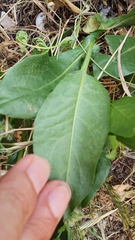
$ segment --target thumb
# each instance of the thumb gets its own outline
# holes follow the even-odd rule
[[[48,177],[49,177],[50,169],[49,165],[47,161],[33,154],[27,156],[18,162],[5,176],[1,178],[0,183],[0,215],[3,218],[0,218],[0,239],[3,240],[11,238],[15,240],[20,239],[21,234],[25,225],[27,221],[31,215],[35,207],[39,193],[47,181]],[[4,228],[6,230],[4,233]]]

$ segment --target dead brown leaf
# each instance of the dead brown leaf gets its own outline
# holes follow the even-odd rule
[[[120,195],[123,191],[128,190],[132,187],[128,184],[120,184],[122,185],[117,185],[113,186],[114,189],[116,193]]]
[[[117,185],[112,188],[115,190],[115,191],[120,197],[123,202],[125,199],[129,199],[135,196],[135,191],[134,190],[128,191],[133,187],[131,185],[127,184],[120,184],[122,185]]]
[[[73,12],[79,14],[81,13],[81,9],[80,9],[68,0],[49,0],[49,2],[54,2],[54,3],[57,7],[61,7],[65,6]]]
[[[0,24],[4,27],[2,28],[7,28],[14,27],[16,25],[14,21],[3,11],[1,13]]]
[[[22,135],[22,131],[20,130],[16,131],[15,130],[14,137],[16,141],[17,142],[21,142],[22,138],[21,133]]]

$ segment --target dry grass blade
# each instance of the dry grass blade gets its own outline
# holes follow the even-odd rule
[[[3,152],[4,150],[4,152],[12,150],[19,149],[21,148],[22,150],[22,146],[24,148],[27,146],[29,146],[33,144],[33,142],[31,141],[26,141],[24,142],[9,143],[3,143],[4,146],[11,146],[11,147],[4,149],[6,148],[2,149],[1,147],[0,152]]]
[[[0,27],[0,31],[2,32],[6,39],[10,40],[10,38],[1,26]]]
[[[102,70],[97,78],[99,80],[104,72],[105,72],[106,69],[113,59],[114,57],[117,53],[118,51],[118,47],[111,57]],[[110,74],[109,73],[109,75],[110,75]]]
[[[122,71],[121,62],[121,51],[125,42],[126,42],[126,40],[130,33],[132,29],[132,27],[131,27],[124,38],[118,49],[118,66],[119,76],[121,80],[121,82],[124,92],[125,90],[126,95],[131,97],[131,94],[126,84],[126,82],[123,75]]]
[[[16,129],[12,129],[5,132],[0,133],[0,136],[3,136],[8,134],[11,133],[15,132],[19,130],[24,131],[33,130],[33,127],[27,127],[29,128],[24,128],[18,129],[18,128]]]
[[[80,230],[84,230],[89,228],[95,225],[105,218],[109,216],[115,212],[117,211],[117,209],[113,209],[115,210],[112,210],[106,213],[99,217],[97,217],[84,223],[80,226]]]
[[[27,154],[28,153],[28,147],[30,146],[29,144],[25,147],[25,150],[23,155],[24,158]],[[28,139],[28,142],[30,142],[31,138],[32,138],[33,130],[31,130],[30,134]],[[32,144],[31,144],[32,145]]]

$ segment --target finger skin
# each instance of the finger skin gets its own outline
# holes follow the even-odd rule
[[[34,208],[35,208],[38,196],[38,195],[35,189],[31,180],[28,175],[27,170],[37,159],[35,160],[36,155],[28,155],[17,163],[5,176],[1,178],[0,183],[0,240],[4,240],[8,239],[13,240],[19,240],[24,227],[29,218],[33,212]],[[46,166],[44,170],[44,175],[46,176],[44,180],[44,184],[45,184],[48,178],[49,174],[49,166],[47,162],[46,161]],[[36,173],[40,175],[40,166],[39,169],[39,173]],[[39,160],[39,166],[40,164],[41,160],[40,162]],[[42,188],[44,186],[41,186],[41,190]]]
[[[65,182],[55,180],[55,181],[48,182],[40,194],[35,210],[33,214],[27,223],[23,233],[22,236],[21,240],[31,239],[34,240],[49,240],[51,237],[55,229],[63,214],[66,209],[71,196],[71,192],[68,186]],[[50,199],[54,207],[54,204],[57,209],[57,211],[52,210],[49,203]]]

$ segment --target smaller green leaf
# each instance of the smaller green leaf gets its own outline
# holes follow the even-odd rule
[[[114,134],[114,135],[123,137],[128,138],[130,138],[134,136],[135,132],[135,98],[131,97],[125,97],[111,103],[110,123],[110,133]]]
[[[111,148],[111,152],[106,155],[107,158],[111,160],[114,160],[115,159],[117,155],[117,151],[119,144],[117,139],[115,135],[109,135],[108,137]]]
[[[16,41],[22,44],[21,46],[20,44],[20,49],[22,53],[24,52],[29,38],[28,34],[24,31],[18,31],[16,34]]]
[[[117,136],[117,139],[126,146],[130,148],[131,149],[135,150],[135,135],[131,138],[126,138],[119,136]]]
[[[133,8],[132,8],[130,12],[126,14],[124,14],[121,16],[110,18],[109,19],[103,16],[101,16],[97,14],[96,15],[97,19],[100,23],[101,24],[101,28],[106,29],[122,27],[130,26],[134,26],[135,24],[135,7]]]
[[[95,56],[93,66],[93,73],[95,78],[99,78],[98,77],[100,74],[102,70],[108,62],[109,61],[111,56],[106,54],[103,54],[99,53],[99,54]],[[108,76],[110,75],[111,76],[118,78],[119,76],[117,64],[117,60],[115,57],[113,60],[107,67],[103,73],[101,77]]]
[[[125,42],[121,52],[121,63],[122,71],[124,76],[127,76],[135,72],[135,41],[134,37],[128,37]],[[94,58],[95,63],[93,64],[93,68],[94,76],[97,77],[108,62],[112,56],[104,54],[99,54]],[[108,44],[110,52],[113,54],[120,45],[122,41],[123,41],[125,36],[117,35],[107,35],[105,38]],[[118,64],[117,57],[117,53],[105,70],[105,72],[108,72],[102,74],[102,78],[104,76],[111,75],[117,78],[119,77]]]
[[[83,31],[88,34],[97,30],[100,25],[98,21],[96,20],[95,16],[91,16],[93,17],[89,17],[86,23],[83,28]]]
[[[99,45],[95,44],[92,50],[92,58],[93,58],[97,55],[99,54],[100,49]]]
[[[125,80],[128,84],[129,82],[129,90],[131,94],[132,97],[135,97],[135,73],[132,74],[127,76],[126,75]]]
[[[47,46],[43,40],[41,38],[37,37],[33,39],[33,42],[35,42],[37,46],[39,51],[43,53],[48,52]],[[37,50],[36,48],[35,50]]]
[[[97,192],[104,182],[108,175],[109,174],[110,166],[111,165],[110,161],[106,156],[108,149],[108,144],[106,144],[101,154],[97,167],[95,177],[95,179],[88,196],[84,199],[81,205],[83,207],[85,207],[88,203],[94,196],[96,192]]]
[[[24,44],[25,45],[26,45],[28,41],[28,37],[29,38],[27,33],[24,31],[18,31],[16,34],[16,41]]]
[[[66,76],[68,72],[72,72],[80,69],[83,58],[85,54],[85,51],[89,45],[89,44],[93,38],[92,36],[87,36],[83,42],[82,47],[80,46],[75,49],[70,50],[62,53],[58,56],[54,56],[50,57],[46,54],[34,55],[26,58],[14,65],[7,73],[3,79],[0,83],[0,113],[7,115],[14,118],[23,118],[27,119],[30,118],[34,118],[42,105],[45,99],[61,80]]]

